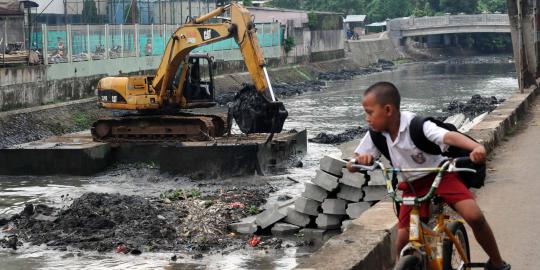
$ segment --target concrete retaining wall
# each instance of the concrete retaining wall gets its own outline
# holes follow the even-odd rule
[[[355,40],[348,40],[347,42],[352,55],[352,59],[359,65],[367,65],[375,63],[380,59],[395,60],[403,57],[404,55],[401,54],[388,37],[384,37],[379,39]]]
[[[394,214],[392,202],[380,202],[365,212],[357,219],[353,221],[353,225],[343,233],[332,238],[308,259],[297,267],[297,269],[333,269],[337,270],[344,269],[390,269],[395,257],[394,244],[397,225],[397,219]],[[485,119],[470,130],[468,134],[485,145],[487,150],[490,154],[504,137],[513,132],[521,119],[525,117],[531,104],[540,93],[540,88],[532,87],[522,93],[516,92],[495,110],[490,113]]]

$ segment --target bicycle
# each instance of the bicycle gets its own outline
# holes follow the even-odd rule
[[[477,172],[468,168],[459,168],[455,167],[456,162],[469,160],[466,158],[456,158],[447,160],[439,167],[431,168],[417,168],[413,169],[387,168],[379,161],[375,161],[373,166],[353,165],[353,168],[370,171],[380,170],[386,182],[388,194],[396,203],[401,203],[413,207],[410,213],[409,242],[400,252],[400,259],[393,270],[417,270],[421,269],[442,270],[462,270],[479,267],[485,267],[485,263],[471,263],[468,237],[465,229],[463,220],[451,220],[449,215],[444,214],[444,204],[434,195],[440,183],[445,172]],[[391,174],[402,173],[406,172],[421,172],[436,173],[435,178],[427,194],[422,197],[401,197],[393,188]],[[430,201],[434,203],[435,208],[434,212],[436,225],[432,228],[420,220],[420,204]]]

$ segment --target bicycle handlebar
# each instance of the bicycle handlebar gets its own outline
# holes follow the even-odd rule
[[[377,160],[370,166],[355,164],[352,165],[353,168],[365,171],[372,171],[379,170],[381,171],[386,182],[388,193],[393,200],[399,203],[403,203],[407,205],[413,205],[417,203],[421,203],[426,201],[431,200],[442,179],[443,174],[446,172],[469,172],[476,173],[476,170],[468,168],[459,168],[455,166],[457,162],[464,162],[471,161],[469,157],[461,157],[445,160],[440,167],[426,168],[403,169],[399,168],[386,168],[383,163]],[[437,173],[434,181],[427,194],[421,198],[413,197],[403,198],[397,194],[392,185],[392,180],[389,176],[390,171],[391,173],[410,172],[426,172]]]

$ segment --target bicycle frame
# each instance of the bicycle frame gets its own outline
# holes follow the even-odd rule
[[[443,266],[442,249],[434,252],[433,248],[427,239],[430,238],[436,238],[440,236],[444,233],[449,240],[454,244],[464,264],[470,263],[461,244],[453,233],[449,229],[446,225],[449,218],[449,216],[445,215],[441,212],[437,214],[435,218],[436,222],[435,226],[432,230],[425,223],[420,222],[419,209],[419,205],[414,205],[410,214],[409,243],[411,247],[422,254],[422,247],[425,251],[426,257],[428,260],[428,264],[432,270],[443,270]],[[401,252],[402,257],[404,252],[410,249],[406,246]],[[439,239],[441,246],[444,239]],[[459,269],[464,269],[462,264]]]
[[[445,161],[440,167],[434,168],[416,168],[412,169],[390,168],[386,168],[380,161],[376,161],[373,166],[354,165],[355,168],[373,171],[377,169],[381,170],[387,186],[388,195],[395,201],[413,207],[410,214],[409,233],[409,244],[402,249],[401,254],[402,255],[412,248],[421,254],[426,254],[427,262],[432,270],[443,270],[442,249],[435,253],[427,238],[438,238],[444,233],[457,249],[459,255],[463,262],[459,269],[470,269],[466,266],[470,263],[465,253],[464,249],[459,242],[457,238],[449,229],[446,225],[449,216],[443,214],[440,208],[435,218],[436,222],[435,228],[431,229],[420,220],[420,207],[423,202],[431,201],[440,183],[445,172],[457,172],[461,171],[472,172],[476,171],[466,168],[456,168],[454,163],[465,158],[458,158]],[[424,196],[420,198],[416,197],[400,197],[393,188],[391,180],[390,173],[401,173],[403,172],[420,172],[437,173],[429,192]],[[444,239],[438,239],[441,245]]]

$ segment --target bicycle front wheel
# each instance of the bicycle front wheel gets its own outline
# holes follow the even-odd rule
[[[454,244],[450,239],[445,239],[443,243],[443,270],[457,270],[464,261],[459,254],[457,248]],[[455,221],[449,224],[448,228],[456,238],[458,242],[464,250],[468,261],[470,262],[470,252],[468,238],[467,233],[464,226],[462,222]]]
[[[417,256],[411,255],[406,255],[402,257],[401,257],[398,262],[393,269],[394,270],[422,270],[420,260]]]

